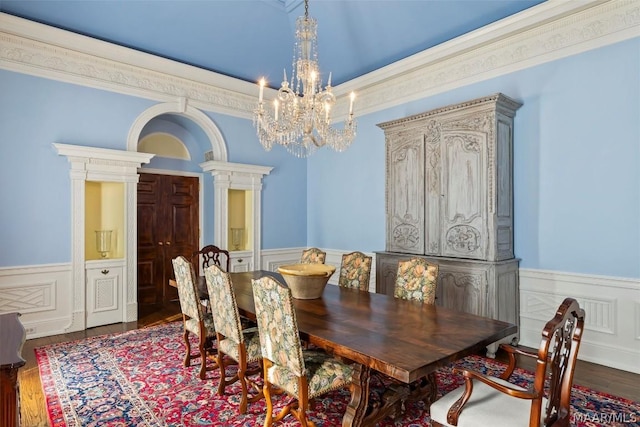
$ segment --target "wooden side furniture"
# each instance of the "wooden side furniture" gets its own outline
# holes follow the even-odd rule
[[[516,325],[446,308],[338,286],[327,286],[319,299],[300,300],[294,299],[293,303],[301,339],[325,350],[332,355],[353,361],[353,379],[354,389],[342,423],[343,427],[368,425],[373,426],[380,420],[395,413],[398,403],[411,398],[424,400],[424,396],[411,395],[410,385],[451,362],[477,352],[484,347],[516,332]],[[276,273],[263,270],[231,274],[240,315],[255,319],[255,308],[251,280],[271,275],[284,284],[282,276]],[[376,406],[369,405],[369,382],[372,371],[376,371],[399,381],[399,386],[390,392],[383,404]],[[429,397],[430,401],[435,400],[435,394]],[[434,393],[435,388],[424,388]]]
[[[19,394],[18,371],[27,362],[21,357],[22,348],[26,338],[26,333],[22,324],[19,319],[20,313],[6,313],[0,315],[0,341],[2,344],[0,347],[0,427],[20,427],[20,411]]]
[[[438,304],[519,324],[518,260],[514,258],[513,229],[513,127],[515,112],[522,105],[500,93],[377,125],[384,130],[386,145],[386,251],[376,254],[376,292],[392,294],[391,278],[395,276],[398,261],[417,255],[440,265]],[[507,340],[517,342],[517,334]]]
[[[430,412],[432,423],[436,426],[472,426],[476,427],[506,425],[537,427],[541,426],[568,427],[571,421],[570,402],[574,371],[584,326],[585,314],[575,299],[567,297],[559,307],[554,317],[545,326],[542,333],[542,340],[537,354],[524,351],[515,347],[503,345],[509,356],[509,366],[499,377],[493,377],[469,370],[453,369],[457,373],[463,375],[465,384],[450,392],[431,405]],[[536,359],[536,369],[534,383],[529,390],[507,382],[516,367],[516,354]]]

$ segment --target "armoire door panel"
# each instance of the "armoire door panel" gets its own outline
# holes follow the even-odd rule
[[[486,175],[487,171],[486,158],[486,134],[474,132],[450,132],[443,135],[442,154],[442,175],[443,195],[441,209],[441,240],[443,247],[440,255],[479,259],[485,259],[486,253]]]
[[[388,165],[387,202],[388,225],[387,235],[391,238],[387,240],[388,250],[420,254],[424,252],[424,146],[422,138],[414,135],[401,137],[392,144],[388,144]]]

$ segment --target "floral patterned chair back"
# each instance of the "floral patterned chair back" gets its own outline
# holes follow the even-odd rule
[[[243,329],[235,294],[230,275],[216,265],[211,265],[204,270],[211,309],[213,316],[218,346],[217,363],[221,372],[221,376],[217,394],[224,395],[226,386],[240,381],[242,389],[242,395],[238,411],[242,414],[246,413],[248,403],[256,401],[263,397],[261,387],[248,377],[260,373],[260,366],[256,369],[248,369],[248,364],[257,361],[261,361],[262,356],[258,332],[256,328]],[[237,362],[237,372],[235,376],[227,377],[225,354]],[[254,392],[253,396],[249,397],[249,388],[252,388]]]
[[[183,256],[179,256],[173,260],[172,260],[178,291],[180,305],[182,313],[192,319],[200,320],[203,316],[202,311],[202,306],[198,298],[196,288],[194,282],[194,273],[192,264]],[[193,331],[191,332],[198,333]]]
[[[435,304],[436,290],[438,274],[438,265],[432,264],[421,258],[414,258],[408,261],[403,261],[399,262],[398,270],[395,285],[394,296],[397,298],[421,301],[427,304]]]
[[[242,332],[241,322],[234,291],[232,285],[229,274],[216,265],[211,265],[204,270],[210,304],[216,331],[237,345],[243,342],[244,338]]]
[[[312,263],[324,264],[326,257],[326,253],[317,248],[308,248],[310,249],[303,250],[300,263],[305,264],[314,264]]]
[[[353,389],[353,367],[321,351],[309,350],[302,350],[291,290],[269,276],[252,281],[256,314],[261,343],[264,371],[264,395],[267,407],[264,427],[270,427],[274,421],[280,421],[290,413],[304,426],[316,426],[313,422],[306,417],[310,400],[327,392],[348,386]],[[272,384],[294,398],[274,416],[271,398]]]
[[[372,261],[372,257],[368,256],[361,252],[356,251],[351,253],[345,254],[342,257],[339,280],[339,286],[358,289],[365,291],[368,291]]]
[[[282,285],[276,280],[271,277],[264,277],[253,282],[254,301],[259,332],[261,331],[260,338],[263,358],[267,358],[278,368],[289,371],[297,376],[303,376],[305,369],[301,343],[290,289]]]
[[[186,351],[184,361],[184,366],[187,367],[191,365],[191,359],[196,358],[201,358],[200,378],[204,380],[206,376],[206,371],[216,369],[216,367],[207,367],[207,357],[210,340],[215,337],[215,330],[211,313],[206,312],[198,296],[195,279],[195,276],[192,264],[183,256],[179,256],[172,260],[178,291],[179,300],[183,317],[184,332],[183,336],[185,341]],[[200,353],[191,355],[191,344],[189,338],[190,333],[196,334],[199,338],[198,348]]]

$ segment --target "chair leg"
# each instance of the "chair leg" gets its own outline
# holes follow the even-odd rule
[[[202,380],[206,379],[207,363],[206,339],[206,335],[201,332],[199,339],[199,348],[201,360],[201,365],[200,369],[199,376]]]
[[[264,427],[271,427],[273,422],[273,408],[271,396],[271,388],[269,383],[265,379],[263,389],[263,393],[265,398],[266,406],[265,420],[263,426]],[[265,371],[265,378],[267,376]]]
[[[238,364],[238,378],[240,382],[242,389],[242,393],[239,411],[241,415],[242,414],[246,413],[248,404],[248,393],[247,378],[245,377],[246,365],[246,361],[241,360]]]
[[[218,351],[216,359],[217,364],[220,371],[220,377],[218,389],[218,394],[222,396],[224,394],[227,383],[226,378],[226,367],[224,363],[224,353]]]
[[[189,338],[189,331],[185,329],[183,335],[186,347],[186,352],[184,360],[184,365],[185,367],[189,367],[191,363],[191,348]]]

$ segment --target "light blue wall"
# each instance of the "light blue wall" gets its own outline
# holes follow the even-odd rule
[[[263,180],[263,249],[315,246],[331,249],[373,251],[384,250],[384,134],[375,124],[473,98],[501,92],[524,103],[516,115],[514,165],[515,197],[515,249],[523,268],[638,278],[640,273],[640,39],[634,39],[358,118],[360,127],[356,141],[344,154],[322,149],[307,161],[293,157],[279,146],[266,153],[258,144],[251,121],[207,112],[227,140],[229,161],[274,166],[274,171]],[[142,112],[156,103],[152,101],[0,70],[0,158],[2,162],[0,194],[0,267],[65,262],[70,260],[70,203],[69,163],[52,148],[52,142],[124,149],[129,128]],[[211,238],[213,220],[206,206],[205,238]],[[212,206],[212,198],[204,202]]]
[[[66,158],[58,155],[51,143],[73,144],[125,150],[127,134],[134,118],[152,104],[146,100],[0,70],[0,182],[0,266],[16,266],[68,262],[71,254],[70,189],[69,164]]]
[[[640,66],[640,39],[634,39],[511,74],[359,118],[359,131],[356,140],[346,153],[323,153],[309,160],[308,177],[309,246],[351,250],[373,251],[384,250],[384,133],[373,124],[500,92],[524,103],[516,113],[514,160],[515,214],[515,252],[524,268],[636,278],[640,277]]]
[[[71,224],[70,165],[65,157],[57,154],[52,142],[125,150],[128,133],[133,123],[141,113],[156,103],[148,100],[11,72],[0,70],[0,160],[4,166],[0,170],[0,243],[0,267],[9,267],[69,262],[71,254]],[[306,163],[292,158],[283,150],[274,149],[272,153],[265,153],[259,145],[251,121],[210,113],[209,115],[219,128],[227,143],[228,161],[273,166],[275,171],[264,179],[263,214],[264,231],[263,248],[304,246],[306,239]],[[202,145],[198,135],[194,141],[184,134],[190,149],[200,151],[192,154],[192,162],[164,159],[155,160],[150,167],[202,172],[197,165],[204,160],[204,150],[211,150],[210,146]],[[204,241],[213,241],[213,191],[212,178],[208,173],[204,178],[205,201]]]

